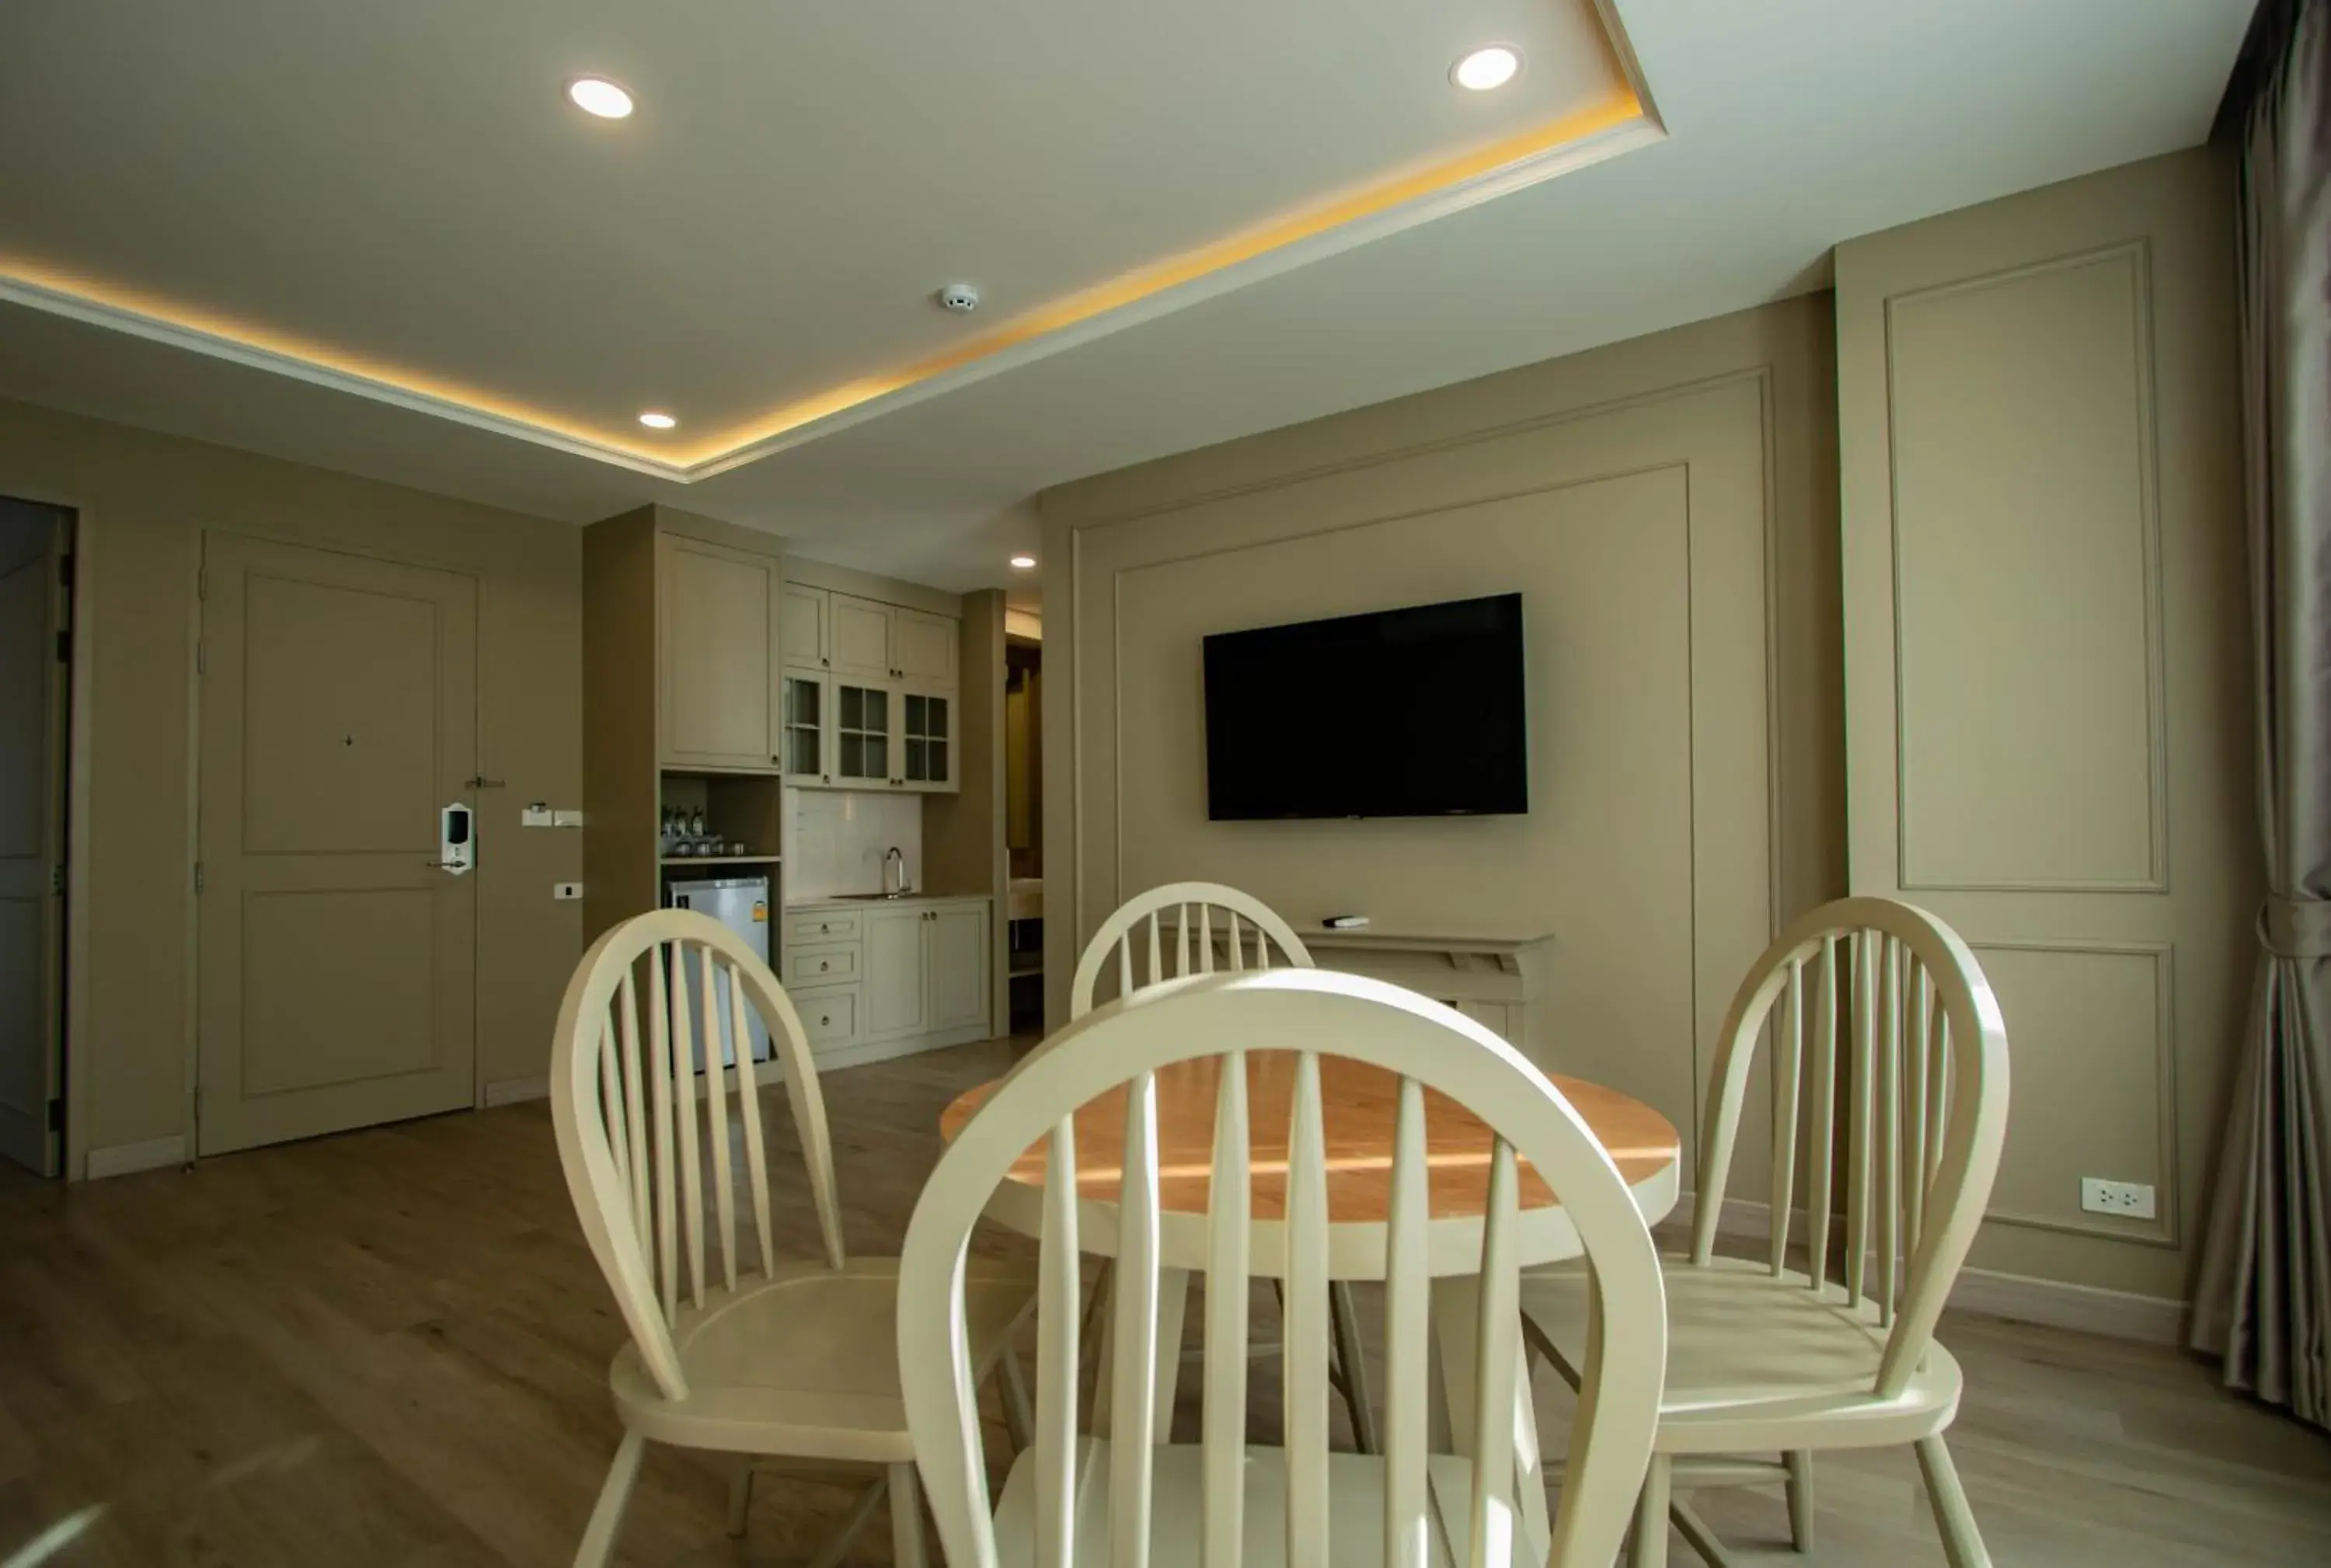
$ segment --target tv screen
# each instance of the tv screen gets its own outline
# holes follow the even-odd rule
[[[1521,594],[1507,594],[1213,635],[1203,640],[1209,817],[1216,821],[1524,813],[1527,809],[1527,755]]]

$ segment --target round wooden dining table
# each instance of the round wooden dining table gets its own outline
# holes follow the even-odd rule
[[[1493,1135],[1485,1124],[1446,1097],[1427,1091],[1428,1268],[1433,1276],[1432,1318],[1441,1369],[1442,1444],[1461,1453],[1473,1429],[1470,1375],[1449,1375],[1449,1369],[1472,1367],[1478,1317],[1478,1279]],[[1174,1405],[1190,1274],[1204,1270],[1216,1098],[1223,1057],[1180,1061],[1156,1072],[1160,1269],[1155,1440],[1165,1440]],[[1323,1054],[1320,1070],[1329,1227],[1329,1276],[1341,1280],[1384,1278],[1398,1075],[1366,1064]],[[1556,1075],[1551,1080],[1612,1157],[1649,1224],[1665,1218],[1679,1196],[1680,1142],[1672,1123],[1643,1102],[1586,1080]],[[1252,1267],[1258,1275],[1276,1274],[1283,1250],[1286,1170],[1296,1052],[1248,1051]],[[1127,1091],[1120,1088],[1080,1107],[1075,1121],[1080,1250],[1112,1257],[1116,1251]],[[1520,1166],[1517,1251],[1522,1267],[1577,1258],[1581,1244],[1556,1195],[1526,1162]],[[987,1205],[988,1218],[1030,1237],[1040,1237],[1048,1149],[1043,1141],[1023,1153]],[[941,1133],[950,1143],[1003,1080],[967,1089],[942,1112]],[[1107,1432],[1106,1405],[1094,1411],[1095,1431]]]
[[[1347,1058],[1320,1057],[1331,1278],[1383,1278],[1398,1075]],[[1204,1269],[1217,1092],[1223,1057],[1178,1062],[1156,1072],[1161,1266],[1181,1271]],[[1445,1096],[1428,1090],[1425,1097],[1429,1214],[1428,1268],[1436,1278],[1477,1274],[1493,1139],[1487,1126]],[[1680,1144],[1674,1125],[1647,1104],[1584,1079],[1556,1076],[1552,1080],[1615,1163],[1648,1223],[1655,1223],[1672,1211],[1679,1193]],[[1247,1053],[1254,1269],[1275,1274],[1280,1252],[1296,1052],[1257,1050]],[[1085,1105],[1075,1116],[1080,1248],[1089,1253],[1115,1255],[1127,1091],[1119,1088]],[[1526,1162],[1520,1166],[1518,1256],[1524,1268],[1577,1257],[1579,1242],[1556,1195]],[[987,1208],[990,1219],[1031,1237],[1040,1235],[1049,1149],[1040,1141],[1016,1162]],[[950,1143],[1003,1079],[967,1089],[941,1113],[940,1132]]]

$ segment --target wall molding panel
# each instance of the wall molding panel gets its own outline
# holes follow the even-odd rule
[[[2149,247],[2143,239],[1898,293],[1884,300],[1894,557],[1898,882],[1904,891],[2166,891],[2168,872],[2160,565]],[[2010,698],[1981,678],[2012,666],[2026,688]],[[2089,419],[2041,417],[2049,410],[2104,410]],[[1978,622],[1988,648],[1970,646]]]

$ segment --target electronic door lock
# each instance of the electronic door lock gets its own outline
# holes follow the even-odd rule
[[[456,877],[473,870],[475,851],[472,809],[466,803],[455,802],[442,807],[440,816],[440,858],[435,863],[438,869]]]

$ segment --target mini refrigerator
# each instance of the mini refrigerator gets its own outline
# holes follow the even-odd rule
[[[668,907],[693,910],[728,926],[766,966],[770,959],[770,881],[766,875],[671,882],[666,890]],[[722,1064],[733,1066],[737,1059],[731,1032],[730,983],[725,971],[717,967],[715,1007],[719,1022]],[[768,1060],[771,1051],[766,1027],[749,999],[745,1000],[744,1013],[750,1040],[751,1060]],[[693,993],[699,974],[691,964],[688,975],[691,989],[691,1036],[699,1072],[705,1065],[705,1044],[701,1026],[701,999]]]

